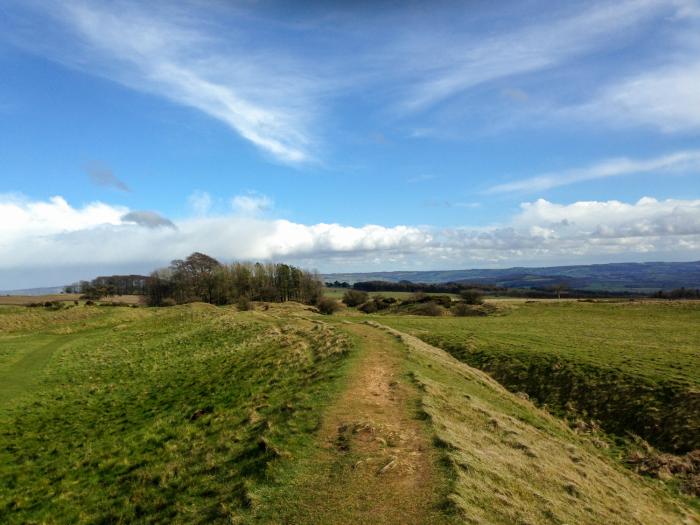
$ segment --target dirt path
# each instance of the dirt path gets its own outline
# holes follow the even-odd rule
[[[308,474],[295,484],[296,501],[292,502],[283,523],[381,524],[437,524],[449,522],[439,505],[444,499],[446,482],[439,467],[437,453],[430,441],[428,429],[416,416],[418,393],[401,367],[405,349],[396,340],[380,330],[363,324],[351,324],[343,327],[360,338],[362,346],[358,360],[351,372],[347,387],[326,414],[319,435],[319,454],[307,468]]]

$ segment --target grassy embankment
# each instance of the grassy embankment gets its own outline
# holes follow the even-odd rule
[[[462,361],[487,372],[512,391],[525,392],[533,399],[562,415],[568,412],[599,420],[607,431],[624,436],[630,430],[662,450],[681,453],[700,448],[700,329],[700,304],[693,302],[650,302],[595,303],[563,302],[518,303],[503,315],[475,318],[423,318],[403,316],[380,316],[381,322],[410,333],[431,344],[441,347]]]
[[[454,476],[450,500],[464,523],[510,524],[515,523],[542,524],[653,524],[700,523],[698,513],[654,483],[625,469],[598,450],[586,436],[577,435],[559,420],[506,390],[486,374],[458,361],[444,351],[401,332],[391,332],[407,346],[407,365],[422,393],[421,408],[435,433],[435,445],[441,448]]]
[[[308,454],[320,419],[320,407],[326,403],[344,369],[349,346],[347,337],[325,323],[307,321],[298,316],[277,317],[256,312],[240,313],[207,305],[191,305],[167,309],[77,307],[58,311],[5,307],[0,316],[0,517],[2,523],[214,522],[230,522],[252,511],[255,489],[266,481],[278,459]]]
[[[432,501],[449,493],[449,508],[416,505],[412,522],[642,524],[698,523],[698,518],[682,500],[619,465],[559,421],[443,351],[400,333],[395,341],[380,328],[359,329],[316,316],[300,305],[273,306],[267,311],[243,312],[197,304],[164,309],[76,307],[57,311],[9,307],[0,309],[0,430],[0,521],[9,523],[140,522],[161,523],[271,523],[281,516],[309,518],[309,523],[366,521],[370,507],[380,502],[379,523],[401,523],[410,502]],[[442,454],[446,470],[429,471],[433,454]],[[420,437],[423,431],[433,433],[436,451]],[[408,419],[412,413],[424,419],[418,428]],[[441,320],[404,318],[404,322]],[[353,315],[347,321],[363,322]]]

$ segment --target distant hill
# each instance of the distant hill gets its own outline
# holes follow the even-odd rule
[[[45,287],[25,289],[10,290],[6,290],[0,291],[0,295],[23,296],[32,296],[51,295],[58,294],[63,292],[64,286],[58,286],[56,287]]]
[[[530,288],[545,287],[565,282],[571,288],[586,290],[635,291],[641,292],[682,288],[700,288],[700,261],[687,262],[618,263],[530,268],[526,267],[516,267],[504,269],[476,269],[433,271],[403,271],[356,273],[340,273],[326,274],[321,277],[326,281],[346,281],[352,284],[361,281],[382,280],[396,282],[404,280],[419,283],[467,282],[482,284],[490,284],[512,288]]]

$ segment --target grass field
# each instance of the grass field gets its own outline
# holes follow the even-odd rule
[[[67,303],[80,300],[80,294],[54,294],[50,295],[32,296],[10,295],[0,295],[0,306],[17,306],[35,303],[55,302],[55,301]],[[128,304],[141,304],[144,296],[132,295],[118,295],[103,299],[106,302],[116,302]]]
[[[604,302],[544,301],[505,303],[508,308],[503,315],[474,318],[425,318],[402,316],[378,316],[381,322],[410,333],[449,352],[472,366],[485,370],[513,391],[523,391],[538,401],[562,413],[572,407],[577,413],[601,420],[607,429],[622,435],[631,430],[663,449],[683,452],[700,448],[700,329],[700,302]]]
[[[319,424],[319,407],[325,402],[349,348],[348,338],[329,326],[291,317],[280,319],[256,313],[236,313],[202,304],[168,309],[97,308],[81,307],[65,311],[49,312],[23,308],[0,316],[0,422],[0,523],[153,522],[205,522],[230,520],[250,506],[250,493],[266,476],[269,463],[280,457],[297,454],[309,444],[308,436]]]
[[[248,312],[198,303],[170,308],[73,307],[56,310],[10,306],[0,308],[0,523],[309,523],[326,524],[521,523],[698,524],[697,501],[678,494],[660,481],[639,476],[596,448],[593,440],[500,386],[487,375],[406,333],[454,339],[453,353],[467,343],[512,346],[536,358],[523,339],[513,342],[513,328],[519,326],[534,341],[551,340],[550,349],[540,353],[574,360],[575,346],[557,354],[554,344],[572,338],[580,344],[604,317],[619,316],[607,330],[654,316],[686,327],[696,314],[691,307],[674,306],[644,314],[636,310],[611,310],[619,305],[524,303],[503,316],[480,318],[424,318],[375,315],[320,316],[300,304],[273,305]],[[647,360],[634,363],[633,340],[624,348],[629,360],[611,360],[624,373],[660,383],[668,380],[691,388],[696,357],[688,349],[679,372],[661,350],[639,337]],[[542,340],[533,324],[555,333],[563,317],[576,321],[568,326],[569,337],[545,332]],[[580,359],[600,367],[607,359],[591,347]],[[693,347],[694,334],[673,340]],[[372,322],[401,326],[401,333]]]

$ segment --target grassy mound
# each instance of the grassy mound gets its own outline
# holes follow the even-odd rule
[[[453,492],[449,499],[465,523],[512,523],[549,524],[553,523],[658,524],[697,523],[698,514],[647,480],[621,468],[604,456],[586,439],[574,433],[560,421],[507,391],[486,374],[459,362],[445,352],[407,334],[387,329],[403,341],[408,349],[409,367],[422,392],[422,409],[435,431],[435,444],[443,449],[445,457],[454,474]]]
[[[250,496],[256,486],[267,482],[271,466],[306,449],[319,422],[319,409],[328,397],[349,346],[346,338],[326,324],[292,317],[280,318],[265,314],[192,305],[166,309],[80,308],[54,312],[14,312],[0,316],[0,348],[9,349],[0,353],[0,380],[15,376],[21,362],[27,381],[17,384],[12,395],[0,400],[0,523],[110,523],[140,521],[152,523],[202,523],[235,521],[251,505]],[[53,351],[46,360],[28,359],[41,349]]]
[[[569,413],[598,420],[606,431],[622,436],[631,431],[665,452],[683,453],[700,448],[700,330],[694,329],[700,319],[700,303],[582,303],[578,302],[544,303],[521,304],[508,315],[477,318],[424,319],[400,317],[383,317],[382,322],[417,336],[427,342],[444,349],[462,361],[488,372],[511,391],[528,393],[530,398],[562,415]]]

